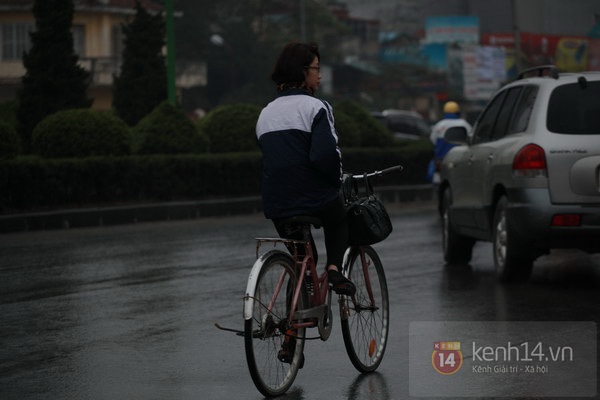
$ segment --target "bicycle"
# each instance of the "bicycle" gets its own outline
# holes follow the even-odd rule
[[[333,292],[328,283],[327,272],[318,274],[313,252],[309,237],[311,226],[320,227],[320,221],[312,216],[290,217],[289,222],[302,224],[304,240],[292,240],[277,238],[257,238],[256,259],[249,276],[244,299],[244,335],[246,358],[251,377],[258,390],[265,396],[277,396],[286,392],[291,386],[304,362],[303,350],[306,340],[327,340],[331,333],[333,316],[331,305]],[[342,273],[354,283],[357,289],[354,296],[339,295],[338,299],[344,344],[351,362],[360,373],[374,372],[379,366],[385,353],[389,328],[389,307],[387,285],[382,263],[376,251],[370,246],[349,246],[344,256]],[[380,171],[359,175],[352,175],[351,178],[364,180],[402,169],[401,165]],[[288,252],[274,248],[259,256],[260,248],[266,243],[287,245]],[[305,335],[307,329],[317,327],[318,336],[309,337]],[[304,257],[299,256],[299,248],[304,249]]]

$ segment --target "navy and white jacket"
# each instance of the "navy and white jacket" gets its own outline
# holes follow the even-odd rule
[[[342,175],[341,154],[337,145],[338,140],[334,126],[334,120],[331,106],[326,102],[314,97],[304,90],[293,89],[283,92],[263,109],[257,122],[256,131],[258,142],[263,154],[262,191],[264,212],[266,217],[272,219],[316,213],[338,196]]]

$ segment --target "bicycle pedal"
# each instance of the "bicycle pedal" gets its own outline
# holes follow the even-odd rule
[[[291,353],[285,349],[280,349],[277,356],[278,360],[282,362],[283,363],[291,364],[293,358],[293,354],[289,354]]]
[[[293,360],[293,354],[291,354],[287,351],[283,349],[281,349],[278,353],[278,359],[283,363],[291,364]],[[305,362],[305,358],[303,352],[300,356],[299,365],[299,369],[303,368]]]

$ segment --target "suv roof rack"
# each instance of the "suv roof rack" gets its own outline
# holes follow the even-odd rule
[[[559,79],[559,70],[556,66],[552,65],[542,65],[526,69],[519,73],[517,80],[532,76],[537,76],[539,77],[548,76],[554,79]]]

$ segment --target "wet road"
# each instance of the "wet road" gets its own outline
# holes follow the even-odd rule
[[[0,235],[0,399],[260,399],[247,371],[242,338],[214,328],[215,321],[232,328],[242,328],[242,297],[255,250],[253,237],[274,235],[274,229],[258,215],[86,229]],[[346,357],[338,319],[328,342],[312,341],[305,347],[306,363],[285,399],[409,399],[408,364],[409,349],[408,334],[410,321],[493,321],[498,320],[599,321],[600,258],[566,250],[537,261],[530,283],[507,286],[498,284],[494,278],[490,244],[478,244],[471,267],[446,267],[442,261],[438,218],[432,205],[407,205],[390,208],[395,230],[387,241],[376,246],[385,267],[390,291],[391,325],[388,349],[378,373],[360,377]]]

